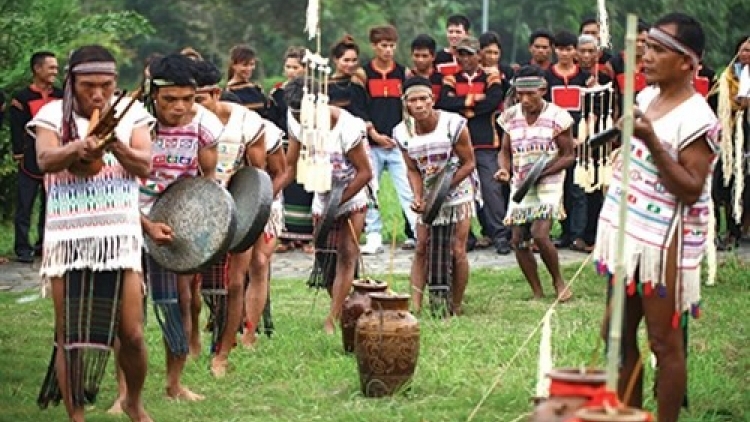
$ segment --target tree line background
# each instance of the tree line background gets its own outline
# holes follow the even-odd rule
[[[301,45],[314,50],[315,46],[303,33],[307,0],[185,0],[165,1],[143,0],[0,0],[0,87],[8,96],[15,90],[29,83],[28,59],[34,51],[49,50],[57,54],[63,66],[68,53],[77,46],[93,43],[103,44],[113,50],[120,64],[121,84],[125,87],[135,86],[140,77],[144,59],[153,52],[168,53],[190,46],[221,67],[225,67],[229,50],[234,44],[244,43],[253,46],[259,55],[255,78],[267,87],[281,77],[283,55],[288,46]],[[326,56],[329,46],[345,34],[351,34],[360,45],[362,58],[369,57],[368,28],[389,22],[399,29],[400,37],[397,60],[408,63],[410,41],[419,33],[428,33],[435,37],[439,45],[445,46],[445,20],[450,14],[461,13],[469,17],[474,35],[481,32],[482,0],[411,0],[321,0],[321,50]],[[634,12],[648,22],[669,11],[683,11],[698,17],[707,33],[706,64],[720,69],[732,58],[734,46],[738,39],[750,33],[750,2],[743,0],[725,0],[717,2],[698,0],[611,0],[607,2],[614,51],[621,49],[626,13]],[[582,18],[596,15],[596,0],[574,0],[498,1],[490,1],[489,28],[500,34],[503,46],[503,63],[519,62],[528,59],[527,42],[530,32],[539,28],[576,31]],[[15,166],[11,159],[7,128],[0,135],[0,201],[5,204],[12,203],[12,185]]]

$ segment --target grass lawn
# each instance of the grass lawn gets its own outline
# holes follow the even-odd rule
[[[207,354],[187,365],[184,382],[209,398],[202,403],[170,403],[163,398],[164,360],[159,328],[150,314],[147,329],[149,369],[145,393],[146,406],[156,421],[464,421],[497,377],[500,381],[476,415],[474,421],[512,421],[530,410],[535,381],[538,336],[534,336],[515,361],[509,361],[536,327],[552,300],[531,303],[526,283],[518,270],[480,270],[473,272],[466,300],[466,317],[444,321],[422,317],[420,359],[411,389],[392,398],[368,399],[360,395],[355,358],[343,354],[340,336],[325,336],[321,328],[328,301],[324,293],[317,296],[300,280],[276,280],[273,293],[274,315],[278,333],[272,340],[261,338],[255,351],[235,350],[228,376],[218,381],[209,376]],[[747,267],[731,258],[721,268],[717,287],[704,289],[704,317],[691,325],[690,368],[690,411],[683,413],[682,422],[748,421],[750,394],[746,382],[750,367],[750,336]],[[52,305],[44,300],[21,304],[16,302],[20,295],[0,293],[0,421],[30,421],[66,420],[62,406],[43,412],[37,410],[35,399],[49,359],[52,324]],[[596,337],[603,308],[603,281],[588,267],[574,283],[575,301],[559,307],[553,322],[553,346],[556,366],[588,364],[601,346]],[[96,407],[88,413],[90,421],[123,421],[104,412],[115,396],[115,382],[111,364]],[[393,290],[407,292],[407,278],[395,276]],[[571,278],[578,267],[566,267],[566,277]]]

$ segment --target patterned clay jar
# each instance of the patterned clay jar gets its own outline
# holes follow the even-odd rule
[[[604,371],[595,369],[584,370],[575,368],[555,368],[547,375],[551,380],[549,398],[544,399],[536,405],[529,421],[534,422],[561,422],[570,420],[576,413],[604,388],[606,381],[606,375]]]
[[[341,316],[341,328],[344,351],[348,353],[352,353],[355,347],[354,342],[356,328],[358,319],[366,310],[370,309],[371,301],[368,293],[385,292],[388,287],[387,283],[375,280],[367,279],[353,281],[352,291],[343,304]]]
[[[417,364],[420,346],[420,332],[418,320],[408,311],[409,295],[381,293],[371,293],[371,309],[367,310],[358,320],[355,338],[355,350],[358,366],[361,390],[366,397],[380,397],[393,394],[406,385],[412,378]]]
[[[606,409],[601,407],[597,408],[585,408],[580,410],[576,413],[574,421],[579,422],[652,422],[655,420],[651,414],[640,410],[629,408]]]

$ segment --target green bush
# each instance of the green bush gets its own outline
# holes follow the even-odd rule
[[[80,46],[94,43],[103,45],[111,50],[121,64],[127,64],[135,55],[124,47],[126,42],[135,37],[152,33],[153,29],[146,19],[134,12],[128,11],[91,14],[82,12],[80,0],[28,0],[20,2],[5,2],[0,27],[0,85],[9,99],[13,92],[25,86],[30,82],[28,65],[30,57],[35,51],[46,50],[55,53],[58,57],[62,68],[70,51]],[[0,133],[0,209],[1,221],[7,221],[12,214],[12,207],[15,202],[15,183],[17,167],[12,158],[9,130],[5,128]]]

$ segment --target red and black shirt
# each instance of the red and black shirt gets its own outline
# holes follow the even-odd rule
[[[44,90],[40,89],[33,84],[15,93],[11,101],[9,109],[9,117],[11,132],[13,155],[23,155],[23,160],[20,161],[22,171],[34,176],[41,177],[41,173],[37,162],[35,141],[26,131],[26,125],[44,105],[56,99],[62,99],[63,93],[61,89],[54,87],[48,90]]]
[[[420,75],[413,69],[411,71],[412,75],[423,77],[429,80],[432,88],[433,97],[435,104],[438,101],[442,87],[444,75],[432,68],[428,76]]]
[[[479,67],[473,75],[469,75],[465,72],[460,72],[452,76],[445,76],[439,100],[436,104],[437,108],[459,113],[468,119],[468,127],[474,149],[499,149],[500,141],[494,125],[495,117],[504,96],[500,75],[496,73],[486,73]],[[485,98],[478,100],[474,100],[475,94],[483,94]]]
[[[609,63],[612,69],[615,83],[618,91],[621,95],[624,94],[625,84],[625,66],[624,53],[612,57]],[[645,74],[643,72],[641,63],[637,63],[636,66],[634,80],[634,90],[636,94],[643,90],[647,85]]]
[[[437,52],[434,63],[435,70],[444,76],[452,76],[456,74],[461,71],[461,67],[458,62],[456,57],[450,49],[446,48]]]
[[[363,68],[366,77],[365,85],[368,96],[367,116],[375,129],[380,133],[392,137],[393,128],[403,120],[402,85],[406,78],[406,68],[394,61],[386,71],[377,70],[371,60]]]
[[[580,120],[584,107],[584,90],[591,75],[586,71],[575,65],[575,71],[569,75],[562,75],[557,69],[557,65],[552,65],[549,69],[545,71],[545,78],[547,82],[547,91],[545,95],[545,99],[568,111],[576,123]]]

